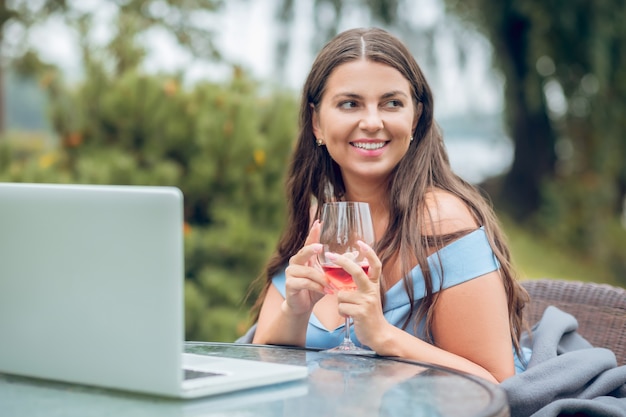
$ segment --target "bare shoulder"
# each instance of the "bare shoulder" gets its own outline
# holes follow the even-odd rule
[[[424,234],[446,234],[456,232],[460,230],[477,228],[479,225],[467,204],[459,197],[447,191],[439,189],[431,189],[426,193],[425,200],[426,218],[432,220],[426,224]]]

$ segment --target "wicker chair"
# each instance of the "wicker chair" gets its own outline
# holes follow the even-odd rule
[[[541,317],[547,306],[553,305],[575,317],[579,324],[578,332],[594,346],[611,349],[615,354],[619,365],[626,365],[626,289],[603,284],[583,282],[543,279],[523,281],[522,284],[530,296],[531,300],[524,310],[525,317],[530,325],[535,324]]]

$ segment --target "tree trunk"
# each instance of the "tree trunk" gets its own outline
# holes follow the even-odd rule
[[[509,9],[503,18],[494,38],[500,40],[495,43],[495,59],[504,74],[506,80],[505,93],[505,113],[515,151],[511,169],[503,179],[500,190],[494,197],[500,208],[508,213],[516,220],[521,221],[530,217],[541,205],[541,187],[542,181],[553,176],[556,160],[555,145],[555,134],[547,117],[548,112],[542,89],[542,82],[529,55],[530,47],[528,43],[530,24],[525,17],[515,13]]]
[[[545,112],[541,110],[530,110],[528,105],[524,104],[528,99],[527,95],[517,83],[509,89],[516,91],[508,92],[506,102],[506,113],[509,120],[510,134],[514,144],[514,157],[511,169],[504,178],[498,199],[502,207],[516,220],[524,220],[531,216],[541,205],[541,185],[543,180],[552,177],[556,160],[554,148],[554,133]]]

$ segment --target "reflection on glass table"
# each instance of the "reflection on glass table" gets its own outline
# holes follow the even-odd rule
[[[244,416],[340,416],[345,415],[399,417],[404,416],[461,416],[465,417],[492,416],[505,417],[510,414],[504,391],[494,384],[450,370],[423,364],[388,358],[327,353],[306,349],[220,343],[187,342],[186,351],[191,353],[303,365],[308,366],[309,376],[305,380],[273,385],[195,400],[176,400],[110,391],[67,384],[46,382],[0,374],[0,404],[2,415],[24,417],[58,415],[69,416],[129,416],[172,417]]]

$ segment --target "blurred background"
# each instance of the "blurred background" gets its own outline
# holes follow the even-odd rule
[[[502,220],[521,279],[552,278],[600,282],[626,287],[626,70],[626,6],[622,0],[587,1],[581,0],[200,0],[0,0],[0,182],[174,185],[185,193],[186,340],[232,341],[249,327],[248,311],[256,293],[248,294],[249,285],[261,272],[276,242],[285,218],[283,175],[296,134],[299,92],[317,50],[334,35],[350,27],[377,26],[388,29],[409,45],[435,93],[435,117],[442,128],[454,171],[486,192]]]

